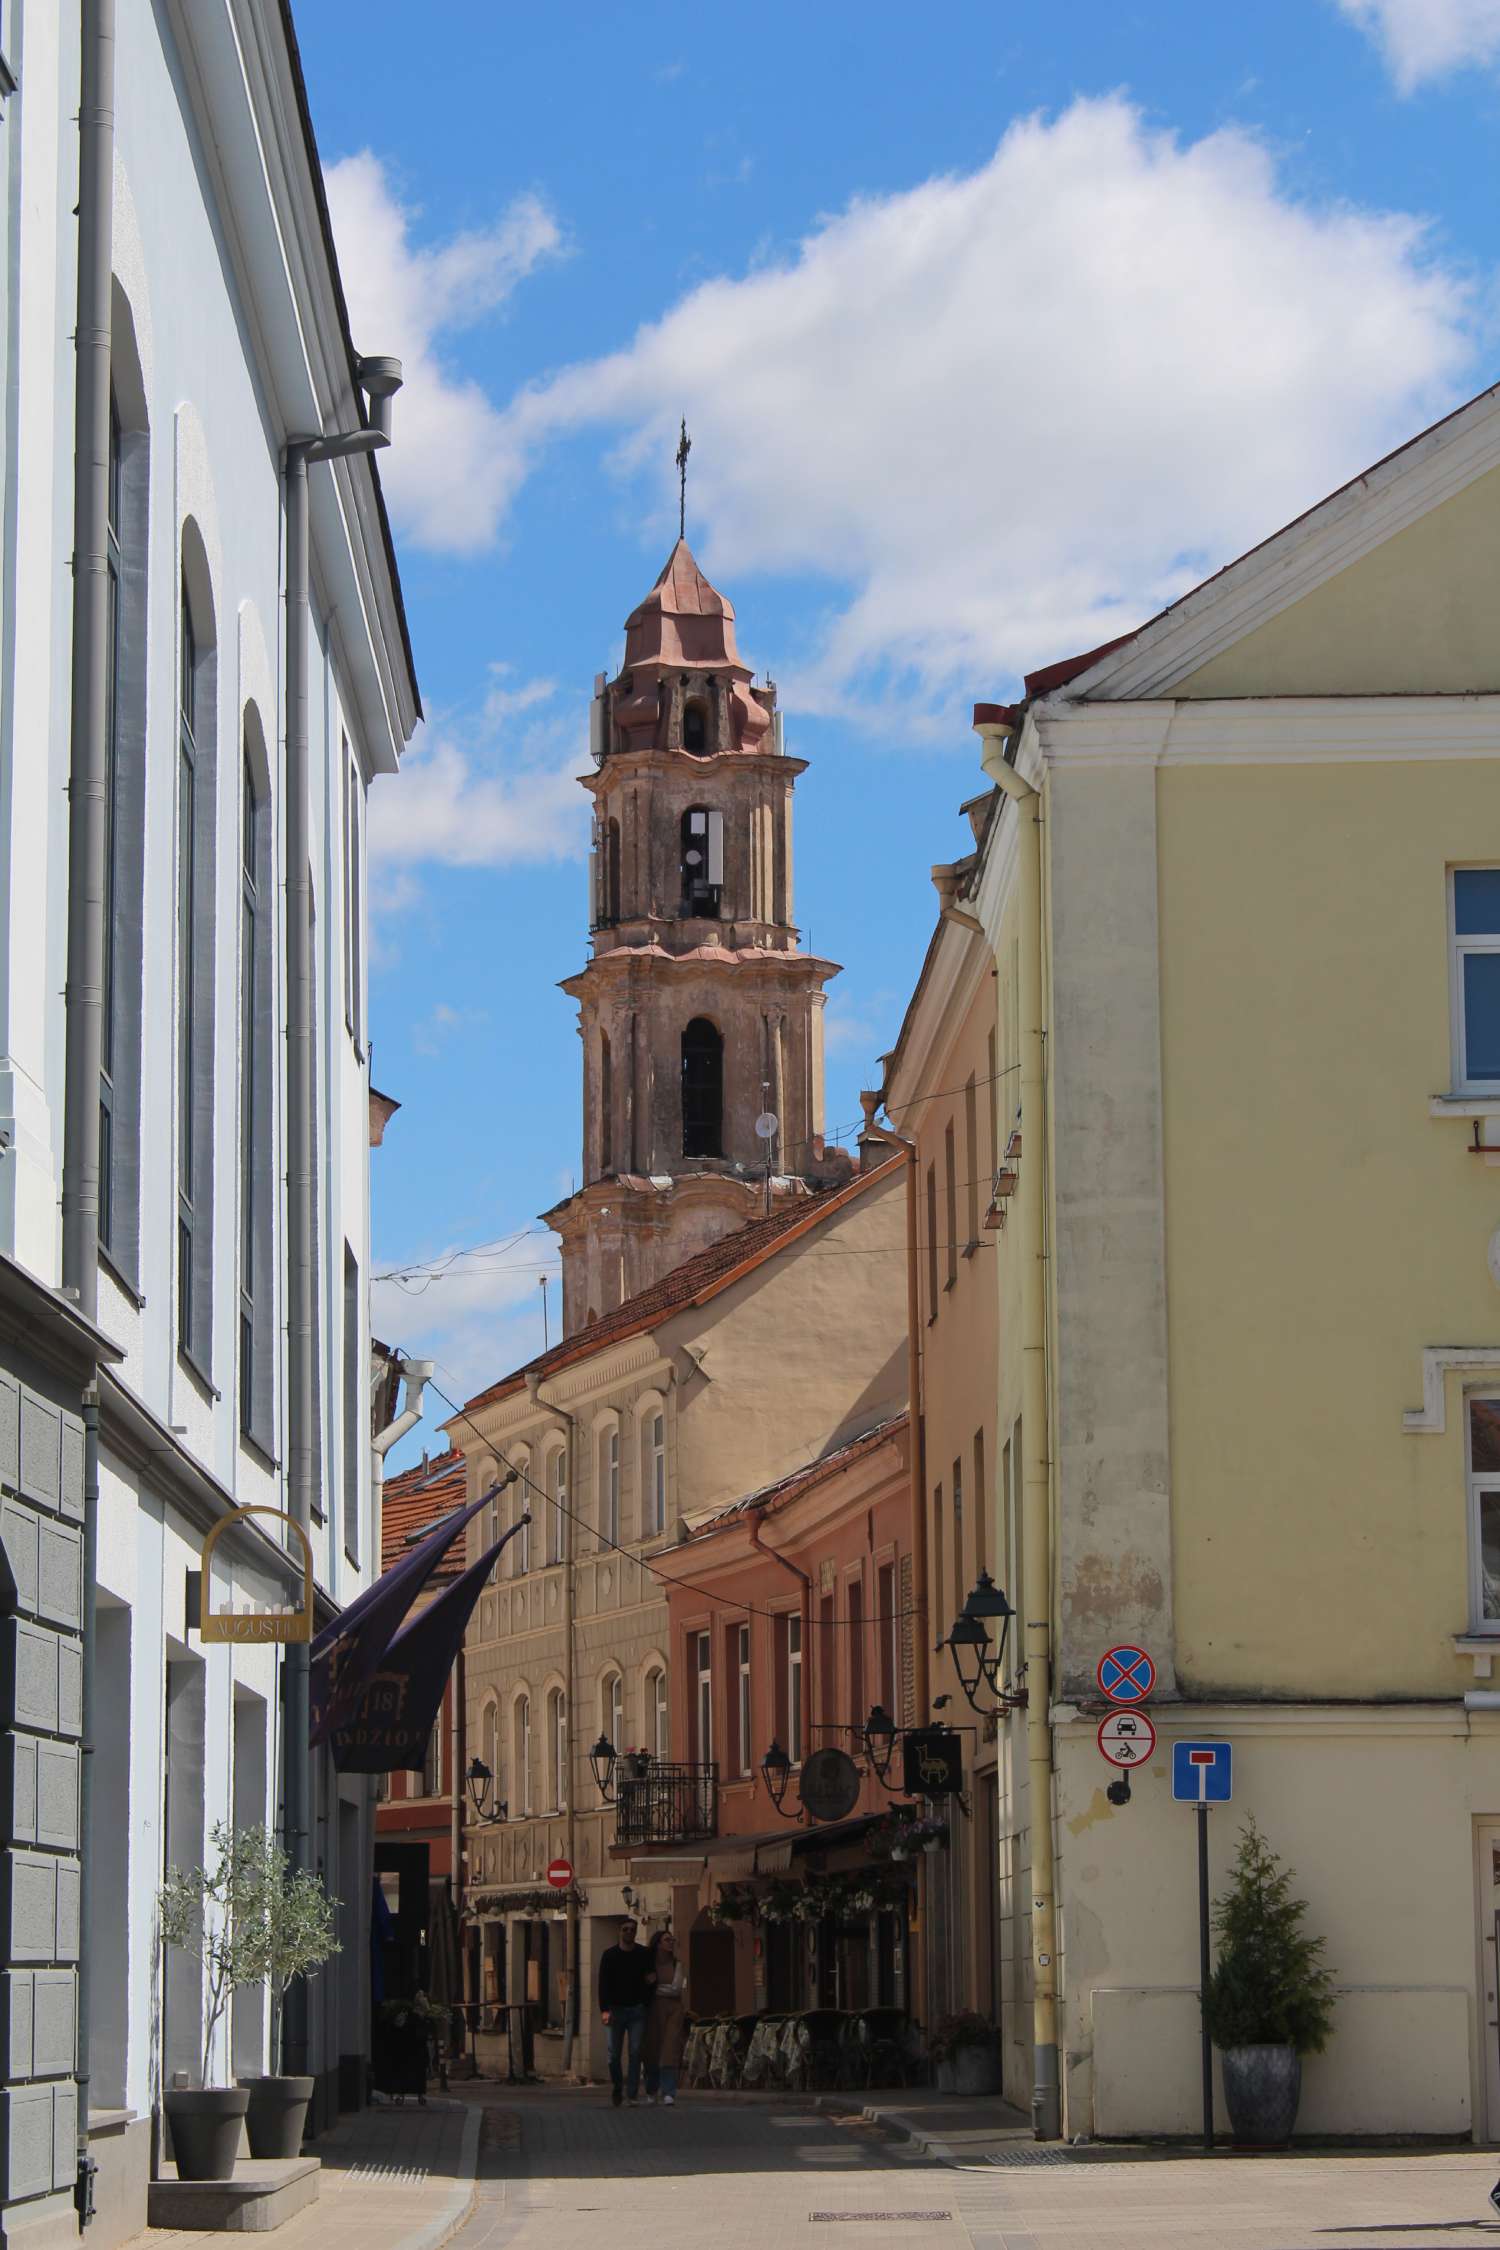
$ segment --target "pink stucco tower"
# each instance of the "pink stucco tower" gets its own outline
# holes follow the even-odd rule
[[[805,762],[784,754],[774,685],[756,685],[736,646],[734,613],[680,538],[651,591],[627,619],[624,664],[614,681],[598,680],[590,735],[595,771],[582,781],[595,802],[590,961],[562,987],[578,1000],[583,1055],[583,1188],[543,1216],[562,1238],[565,1332],[572,1334],[730,1230],[849,1176],[849,1158],[824,1146],[823,988],[838,966],[801,951],[793,913],[792,793]]]

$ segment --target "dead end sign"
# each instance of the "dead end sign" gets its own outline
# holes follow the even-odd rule
[[[1145,1763],[1156,1748],[1156,1731],[1150,1718],[1142,1711],[1116,1709],[1107,1714],[1100,1722],[1097,1733],[1098,1746],[1105,1759],[1117,1766],[1130,1767]]]
[[[1119,1705],[1137,1705],[1145,1702],[1152,1692],[1156,1681],[1156,1668],[1148,1653],[1134,1645],[1124,1644],[1110,1648],[1100,1660],[1097,1672],[1098,1683],[1107,1700]]]
[[[559,1891],[567,1889],[572,1882],[574,1871],[571,1862],[565,1858],[559,1856],[549,1863],[546,1870],[546,1880],[551,1887]]]

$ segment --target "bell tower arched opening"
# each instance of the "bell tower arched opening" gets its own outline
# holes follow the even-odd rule
[[[685,811],[681,820],[681,912],[686,916],[719,919],[724,869],[723,818],[719,811],[694,806]]]
[[[723,1037],[715,1025],[704,1017],[690,1020],[681,1037],[681,1069],[683,1149],[684,1157],[720,1157],[723,1153]]]

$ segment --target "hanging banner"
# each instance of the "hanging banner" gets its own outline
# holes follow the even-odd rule
[[[360,1595],[312,1641],[310,1677],[310,1743],[316,1747],[349,1716],[414,1602],[450,1546],[501,1488],[497,1485],[468,1505],[443,1518],[427,1536]]]
[[[521,1527],[516,1525],[494,1544],[425,1610],[396,1636],[356,1701],[348,1719],[331,1729],[335,1767],[344,1772],[377,1773],[422,1766],[427,1743],[470,1615],[502,1549]]]

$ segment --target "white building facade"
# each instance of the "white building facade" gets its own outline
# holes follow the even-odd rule
[[[393,552],[370,450],[309,462],[305,792],[289,759],[287,444],[372,428],[336,268],[289,10],[271,0],[11,0],[0,18],[0,397],[0,1291],[0,1511],[11,1588],[0,1584],[0,1713],[7,1727],[0,1965],[7,2066],[0,2110],[0,2236],[38,2242],[74,2237],[78,2059],[88,2056],[88,2148],[99,2167],[92,2243],[115,2242],[140,2227],[163,2087],[199,2068],[203,1996],[190,1962],[157,1948],[154,1902],[164,1865],[203,1861],[214,1822],[284,1824],[280,1649],[203,1643],[189,1601],[206,1534],[235,1508],[287,1509],[297,1433],[288,1341],[297,1230],[288,1151],[288,825],[304,836],[311,893],[311,1229],[311,1535],[321,1623],[379,1570],[370,1442],[365,816],[370,781],[394,770],[419,708]],[[98,1157],[97,1260],[82,1277],[67,1256],[70,1015],[85,987],[69,927],[76,877],[75,435],[79,243],[89,218],[80,85],[103,17],[114,16],[107,189],[109,449],[104,628],[102,931],[98,1081],[86,1090]],[[314,2123],[362,2097],[368,2025],[369,1784],[313,1760],[309,1857],[340,1901],[341,1953],[311,1985],[306,2067],[318,2078]],[[296,1591],[287,1527],[270,1516],[234,1524],[213,1549],[213,1606],[284,1606]],[[210,2075],[221,2083],[276,2066],[260,1996],[238,2002]],[[83,1819],[84,1678],[92,1609],[92,1818]]]

